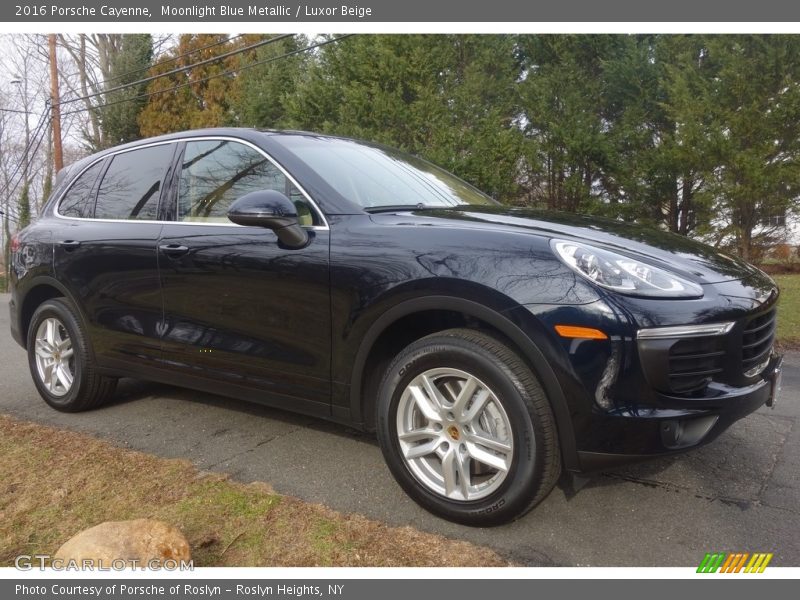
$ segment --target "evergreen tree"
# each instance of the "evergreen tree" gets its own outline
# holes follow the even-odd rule
[[[771,217],[784,217],[789,212],[797,212],[800,195],[800,38],[789,35],[751,35],[747,36],[717,36],[708,38],[708,60],[714,64],[714,75],[707,83],[713,103],[706,107],[715,117],[707,135],[716,139],[718,150],[714,167],[709,173],[709,182],[716,212],[721,219],[715,224],[722,234],[731,236],[736,249],[744,259],[758,259],[761,248],[775,242],[777,231],[764,222]]]
[[[122,90],[108,91],[104,96],[104,103],[109,105],[102,109],[101,115],[103,134],[102,138],[106,146],[113,146],[140,138],[138,116],[146,104],[146,98],[136,98],[146,91],[146,84],[140,84]],[[126,85],[145,78],[152,61],[153,47],[151,34],[127,34],[122,37],[119,51],[111,57],[110,77],[104,86],[107,90]]]
[[[623,48],[605,61],[605,83],[609,121],[610,158],[600,182],[612,216],[622,215],[653,224],[660,224],[674,232],[688,234],[701,227],[708,212],[708,201],[703,195],[704,176],[708,168],[708,141],[704,136],[710,116],[704,107],[703,84],[708,69],[703,57],[703,40],[698,36],[648,36],[626,36]]]
[[[521,133],[514,123],[517,112],[514,90],[519,72],[513,36],[373,35],[355,37],[326,47],[298,84],[296,95],[286,104],[292,123],[300,128],[357,137],[394,145],[439,163],[486,191],[508,201],[516,197]]]
[[[184,129],[230,124],[263,127],[287,127],[356,137],[397,146],[444,166],[502,201],[635,220],[732,247],[747,258],[781,232],[764,224],[766,218],[800,211],[800,39],[795,36],[580,35],[358,35],[309,53],[279,58],[307,43],[301,38],[291,38],[150,83],[149,93],[188,83],[185,87],[152,96],[138,118],[144,136]],[[252,43],[262,37],[250,35],[152,68],[161,73]],[[167,59],[217,41],[226,41],[226,36],[184,35]],[[207,77],[271,58],[277,60],[213,79]]]
[[[17,217],[17,223],[19,230],[29,225],[31,220],[30,197],[30,186],[26,181],[23,185],[18,202]]]
[[[236,126],[270,128],[279,128],[287,125],[286,102],[293,96],[301,73],[309,59],[308,54],[301,53],[286,57],[284,55],[302,48],[305,44],[305,40],[298,36],[279,40],[240,55],[238,65],[243,66],[258,62],[263,64],[241,71],[238,77],[233,81],[230,124]],[[258,36],[246,36],[245,45],[257,42]]]
[[[608,133],[610,126],[605,110],[607,88],[605,80],[605,60],[623,47],[621,36],[595,35],[520,36],[520,49],[524,67],[520,89],[523,106],[521,121],[526,139],[525,150],[526,180],[529,202],[552,209],[571,211],[589,211],[598,198],[597,180],[603,167],[611,160]]]

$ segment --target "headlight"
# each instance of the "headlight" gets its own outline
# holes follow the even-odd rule
[[[667,298],[697,298],[703,296],[703,290],[699,285],[672,274],[664,270],[617,253],[576,242],[557,240],[552,240],[551,245],[556,254],[569,266],[580,275],[601,286],[627,295]]]

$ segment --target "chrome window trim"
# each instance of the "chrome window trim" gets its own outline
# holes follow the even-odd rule
[[[103,219],[65,216],[58,212],[60,203],[77,180],[86,171],[97,163],[110,157],[129,152],[159,145],[198,141],[229,141],[241,143],[257,151],[280,171],[302,194],[320,218],[322,225],[304,226],[306,230],[329,231],[330,227],[323,211],[294,177],[261,148],[249,141],[231,136],[196,136],[148,143],[129,148],[107,153],[88,164],[73,178],[71,183],[58,197],[54,204],[54,216],[62,220],[117,223],[168,224],[204,226],[245,227],[234,223],[211,223],[188,221],[141,220],[135,219]]]
[[[717,336],[725,335],[731,331],[736,322],[723,322],[710,324],[661,327],[641,329],[637,331],[637,339],[664,339],[687,338]]]

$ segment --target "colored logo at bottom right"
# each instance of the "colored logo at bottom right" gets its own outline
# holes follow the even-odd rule
[[[696,572],[701,573],[763,573],[773,557],[773,553],[743,553],[706,553],[703,559],[699,565]]]

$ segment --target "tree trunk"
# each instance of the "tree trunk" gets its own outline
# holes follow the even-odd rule
[[[748,261],[750,260],[751,250],[752,237],[751,233],[748,229],[742,228],[740,232],[739,241],[739,250],[740,256],[743,260]]]
[[[670,232],[678,232],[679,228],[678,190],[678,186],[677,181],[672,180],[669,184],[670,189],[669,192],[668,224]]]
[[[80,91],[80,95],[84,98],[83,103],[89,118],[91,129],[90,139],[87,140],[95,150],[102,148],[101,132],[98,114],[94,104],[87,96],[97,92],[96,88],[90,84],[89,75],[89,67],[87,55],[86,40],[86,34],[80,34],[78,46],[77,50],[72,46],[69,40],[62,35],[59,36],[61,44],[67,51],[75,63],[78,69],[78,74]]]
[[[755,225],[754,220],[754,215],[749,206],[742,206],[740,205],[737,210],[737,216],[739,251],[740,257],[746,261],[750,261],[753,257],[753,230]]]
[[[48,40],[50,55],[50,66],[51,100],[50,105],[52,113],[51,123],[52,127],[54,146],[54,168],[56,172],[60,171],[63,167],[63,157],[61,123],[60,88],[57,60],[56,39],[55,34],[48,34]]]
[[[682,184],[680,208],[679,213],[679,233],[686,236],[693,228],[690,222],[692,218],[693,182],[690,176],[684,175]]]

